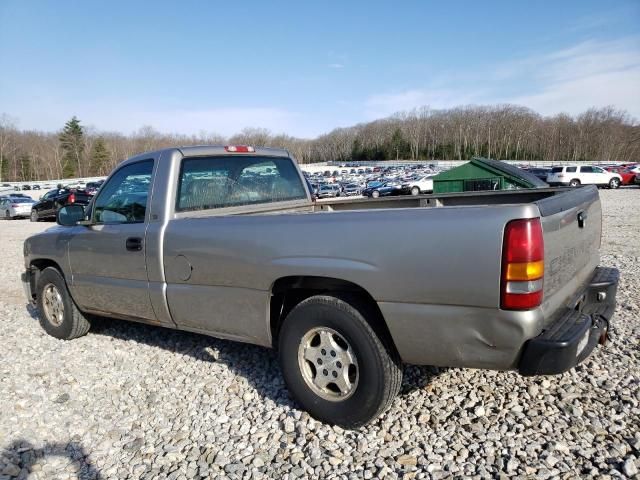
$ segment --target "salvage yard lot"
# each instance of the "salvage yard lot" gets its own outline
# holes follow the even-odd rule
[[[621,280],[611,342],[572,371],[560,376],[525,378],[511,372],[407,367],[401,394],[382,418],[357,431],[346,431],[317,423],[290,401],[274,352],[265,349],[182,332],[116,321],[100,321],[87,336],[66,343],[46,335],[26,306],[18,277],[22,269],[22,243],[25,237],[53,225],[23,221],[0,221],[0,340],[0,475],[36,478],[206,478],[210,477],[253,478],[341,477],[348,478],[442,478],[452,475],[486,477],[497,475],[571,478],[636,476],[640,461],[640,191],[636,188],[599,191],[603,202],[602,264],[620,268]]]

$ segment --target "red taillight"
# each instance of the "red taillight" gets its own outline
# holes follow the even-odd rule
[[[75,201],[75,194],[72,193],[68,198],[68,202],[70,203],[74,203]]]
[[[240,153],[253,153],[255,152],[255,148],[251,146],[239,145],[235,146],[226,146],[224,147],[227,152]]]
[[[501,308],[508,310],[525,310],[534,308],[542,304],[543,292],[544,260],[544,244],[541,223],[539,218],[532,219],[520,219],[509,222],[505,228],[503,246],[501,290]]]
[[[20,206],[20,204],[14,204],[16,203],[12,204],[11,203],[11,207],[15,208]]]

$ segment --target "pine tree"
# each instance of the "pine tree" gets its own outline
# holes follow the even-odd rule
[[[64,152],[63,161],[63,176],[66,178],[75,176],[76,174],[81,177],[85,174],[83,166],[83,161],[85,144],[84,133],[83,129],[77,117],[73,116],[65,125],[59,137],[59,141]]]
[[[110,157],[110,153],[106,146],[105,142],[103,137],[99,137],[93,145],[90,155],[90,168],[92,175],[102,175]]]

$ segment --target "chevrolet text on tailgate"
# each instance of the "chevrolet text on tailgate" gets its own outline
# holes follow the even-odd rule
[[[24,241],[25,271],[22,278],[28,300],[37,306],[42,327],[55,338],[72,339],[87,333],[93,315],[136,321],[277,348],[286,385],[295,399],[316,418],[346,427],[358,427],[377,417],[390,405],[401,385],[403,363],[519,371],[523,375],[557,374],[572,368],[604,341],[615,306],[618,270],[599,266],[601,207],[596,187],[533,189],[314,202],[297,164],[285,150],[236,146],[203,146],[166,149],[139,155],[118,165],[88,206],[68,205],[58,212],[59,225]]]

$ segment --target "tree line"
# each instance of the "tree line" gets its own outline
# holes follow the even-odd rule
[[[0,115],[0,181],[24,181],[105,175],[121,161],[141,152],[179,145],[212,144],[243,144],[286,148],[301,162],[383,160],[467,160],[475,156],[526,161],[542,160],[564,162],[591,160],[606,162],[640,161],[640,125],[625,112],[612,107],[592,108],[576,116],[567,115],[543,116],[527,108],[514,105],[470,106],[439,110],[423,107],[382,119],[345,128],[339,128],[313,139],[302,139],[283,134],[274,134],[264,128],[247,128],[230,137],[205,133],[186,135],[161,133],[150,126],[145,126],[131,134],[98,131],[84,125],[74,116],[56,133],[18,129],[15,120],[6,114]]]

